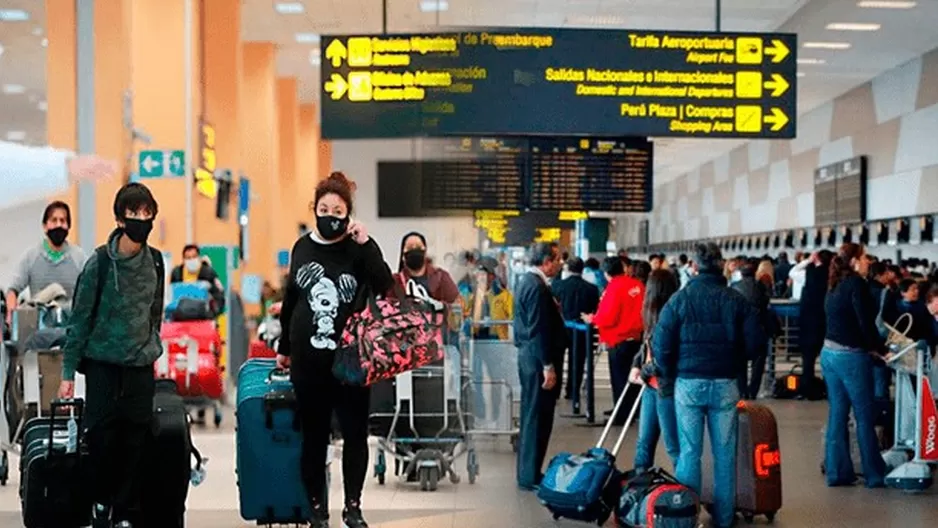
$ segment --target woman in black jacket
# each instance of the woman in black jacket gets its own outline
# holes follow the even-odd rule
[[[770,309],[770,303],[771,297],[765,282],[756,279],[756,272],[760,264],[758,259],[750,258],[738,268],[741,273],[741,279],[730,287],[742,294],[757,311],[764,328],[766,337],[773,337],[776,326],[770,318],[774,318],[775,314]],[[751,376],[748,375],[748,369],[742,369],[738,380],[741,399],[752,400],[757,398],[761,387],[767,356],[768,339],[763,345],[761,354],[751,361]]]
[[[803,398],[808,399],[818,398],[816,388],[819,382],[815,376],[815,365],[823,346],[825,334],[825,313],[824,302],[828,289],[830,266],[834,254],[826,249],[812,254],[809,258],[810,262],[805,269],[805,280],[799,301],[799,337],[798,344],[802,359],[802,373],[799,385]]]
[[[289,276],[281,313],[282,336],[278,350],[277,363],[282,368],[289,367],[296,394],[303,435],[300,471],[313,511],[311,528],[329,528],[328,505],[321,494],[326,485],[325,462],[332,429],[333,409],[337,415],[344,443],[342,460],[345,501],[342,517],[345,528],[367,528],[361,509],[361,494],[368,469],[368,425],[370,388],[342,384],[332,375],[332,368],[343,330],[350,316],[364,308],[365,292],[384,293],[393,285],[392,275],[377,244],[366,233],[364,226],[351,220],[353,186],[342,173],[335,172],[317,185],[313,205],[316,216],[315,229],[295,242],[291,255]]]
[[[830,265],[829,290],[825,300],[826,320],[826,332],[821,357],[821,366],[828,392],[829,413],[826,431],[825,456],[826,480],[828,486],[852,485],[857,479],[850,453],[848,424],[851,406],[856,420],[856,439],[859,444],[865,487],[872,488],[883,487],[885,483],[885,463],[881,455],[875,429],[875,406],[873,376],[874,354],[881,354],[885,349],[883,341],[875,326],[875,310],[865,278],[869,262],[864,257],[864,249],[858,244],[844,243]]]

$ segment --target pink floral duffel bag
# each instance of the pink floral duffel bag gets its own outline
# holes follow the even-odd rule
[[[345,327],[333,367],[333,373],[338,380],[346,384],[367,386],[443,359],[444,355],[442,332],[445,322],[444,313],[438,310],[428,301],[411,297],[380,299],[371,296],[365,310],[351,316]]]

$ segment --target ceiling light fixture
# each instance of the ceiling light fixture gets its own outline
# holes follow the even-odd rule
[[[821,65],[826,64],[826,60],[822,59],[812,58],[798,58],[797,61],[798,64],[815,65]]]
[[[881,24],[875,23],[829,23],[826,27],[827,30],[836,31],[877,31],[881,28]]]
[[[20,142],[25,140],[26,136],[25,131],[12,130],[14,131],[8,131],[6,135],[6,140],[11,141]]]
[[[838,42],[807,42],[803,44],[803,48],[810,49],[844,50],[848,49],[852,46],[850,43]]]
[[[35,36],[42,36],[43,34],[43,29],[38,27],[32,30],[32,34]]]
[[[626,21],[624,17],[617,15],[573,15],[565,19],[565,25],[576,26],[619,26],[624,25]]]
[[[19,22],[28,21],[30,17],[29,13],[24,10],[18,9],[0,9],[0,21],[5,22]]]
[[[49,41],[48,38],[43,38],[40,43],[40,45],[44,48],[48,47],[48,46]]]
[[[277,2],[274,6],[275,11],[279,14],[284,15],[301,14],[305,12],[305,7],[302,2]]]
[[[905,0],[860,0],[857,5],[861,8],[882,9],[911,9],[917,6],[917,1]]]
[[[420,10],[425,13],[437,12],[441,12],[448,11],[449,6],[448,1],[444,0],[425,0],[420,2]]]
[[[12,84],[4,84],[2,87],[2,92],[7,95],[16,95],[25,93],[26,90],[24,86],[20,85]]]
[[[295,42],[302,44],[318,44],[321,39],[320,35],[315,33],[297,33],[295,36]]]
[[[806,76],[806,73],[798,71],[796,75],[800,78]]]
[[[5,49],[3,45],[1,43],[0,45],[0,56],[1,58],[4,53]]]
[[[315,66],[319,66],[321,63],[321,53],[318,47],[310,51],[309,56],[309,61],[311,65]]]
[[[38,110],[45,112],[47,111],[48,107],[47,101],[40,101],[37,105]]]

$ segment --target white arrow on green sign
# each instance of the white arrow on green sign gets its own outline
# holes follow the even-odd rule
[[[182,150],[144,150],[140,152],[138,162],[138,171],[140,178],[184,177],[185,173],[185,152]]]

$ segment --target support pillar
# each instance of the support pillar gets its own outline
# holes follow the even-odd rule
[[[317,108],[313,103],[299,105],[299,118],[297,140],[297,154],[298,158],[297,177],[297,184],[298,204],[304,215],[300,221],[310,223],[312,214],[308,207],[312,200],[317,183],[325,176],[320,172],[319,161],[319,145],[320,137]]]
[[[297,232],[296,226],[304,219],[306,208],[302,207],[297,183],[298,165],[298,128],[299,122],[297,92],[297,80],[293,78],[279,78],[277,82],[277,96],[279,139],[279,175],[281,214],[282,224],[271,233],[275,245],[273,249],[275,253],[281,250],[289,250],[296,238]]]
[[[46,52],[46,119],[47,143],[53,147],[74,151],[77,147],[77,112],[76,95],[77,55],[76,51],[77,39],[76,4],[75,0],[46,0],[45,5],[47,47]],[[56,198],[69,204],[72,209],[74,223],[78,218],[77,187],[72,188]],[[77,225],[73,225],[71,238],[72,242],[79,242]],[[90,221],[94,226],[94,217]]]

